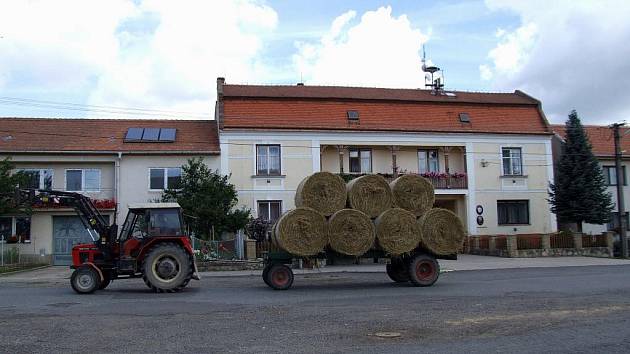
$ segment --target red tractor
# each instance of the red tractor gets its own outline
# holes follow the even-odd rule
[[[32,205],[43,204],[54,204],[74,208],[94,242],[75,245],[72,250],[72,267],[71,286],[77,293],[86,294],[105,288],[115,279],[142,278],[147,286],[156,292],[175,292],[184,288],[191,279],[199,280],[190,238],[184,231],[181,207],[176,203],[146,203],[129,205],[129,211],[119,234],[115,219],[112,225],[108,224],[89,198],[79,193],[49,190],[19,190],[17,197],[18,204],[28,203]]]

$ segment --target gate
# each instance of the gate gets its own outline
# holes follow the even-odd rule
[[[81,243],[89,243],[93,242],[87,230],[86,230],[78,216],[53,216],[53,265],[71,265],[72,261],[71,252],[73,245]],[[104,216],[107,221],[109,216]]]

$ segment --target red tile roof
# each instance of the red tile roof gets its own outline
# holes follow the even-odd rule
[[[223,85],[223,129],[275,129],[320,130],[393,131],[428,132],[465,132],[531,134],[550,134],[547,122],[538,107],[538,101],[518,91],[514,93],[484,93],[454,92],[456,96],[433,95],[427,90],[307,86],[267,86]],[[349,122],[346,115],[349,110],[359,111],[359,123]],[[459,119],[459,113],[469,113],[471,123],[462,123]]]
[[[592,147],[592,151],[596,156],[605,157],[614,157],[614,146],[613,131],[606,126],[586,125],[584,127]],[[621,147],[624,155],[626,154],[630,155],[630,137],[626,134],[630,134],[630,128],[621,128],[620,130],[622,135],[621,142]],[[553,131],[561,137],[564,138],[565,134],[565,125],[551,125]]]
[[[218,154],[220,150],[216,123],[212,120],[148,120],[110,119],[82,119],[18,118],[0,118],[0,152],[122,152],[145,153],[205,153]],[[124,139],[127,129],[132,127],[149,128],[147,127],[176,128],[176,142],[151,143],[141,142],[125,142]]]

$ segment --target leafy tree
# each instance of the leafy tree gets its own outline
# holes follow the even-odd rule
[[[14,166],[9,157],[6,158],[0,161],[0,215],[1,215],[23,211],[21,206],[17,204],[15,198],[14,198],[17,186],[26,182],[27,176],[21,172],[14,172]]]
[[[182,168],[182,178],[179,188],[165,191],[162,197],[163,202],[177,201],[183,209],[184,213],[187,217],[187,223],[198,238],[209,239],[213,231],[219,235],[223,232],[234,232],[245,227],[250,218],[250,211],[245,209],[236,209],[237,201],[237,193],[234,186],[229,183],[229,176],[220,175],[217,171],[211,171],[201,158],[191,158]]]
[[[582,223],[603,224],[609,222],[613,206],[610,193],[608,193],[603,174],[598,162],[592,152],[592,147],[581,123],[576,111],[572,110],[565,125],[565,142],[556,171],[556,184],[550,184],[549,200],[552,212],[554,212],[561,223],[576,223],[578,231],[582,232]]]

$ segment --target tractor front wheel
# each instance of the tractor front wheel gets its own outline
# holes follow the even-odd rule
[[[98,273],[94,268],[87,266],[82,267],[78,268],[72,273],[71,280],[71,285],[74,291],[80,294],[88,294],[92,293],[99,288],[101,284],[100,277]]]
[[[162,243],[152,248],[147,254],[143,262],[143,279],[147,285],[156,292],[175,292],[184,288],[193,276],[192,256],[187,253],[182,247],[177,244],[171,243]]]

